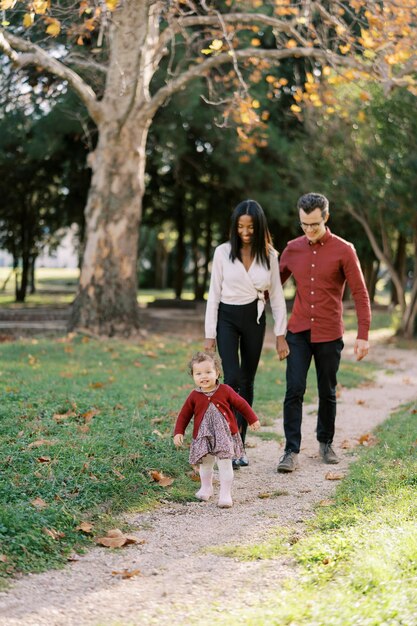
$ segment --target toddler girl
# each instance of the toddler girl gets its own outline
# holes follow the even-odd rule
[[[232,506],[231,488],[233,480],[232,458],[240,458],[243,454],[243,446],[234,412],[235,408],[247,421],[251,430],[257,430],[260,426],[260,422],[249,404],[228,385],[219,383],[220,371],[220,361],[215,353],[197,352],[192,358],[189,364],[189,370],[197,387],[187,398],[178,416],[174,431],[174,443],[177,448],[183,444],[185,429],[194,416],[193,436],[189,459],[191,465],[199,464],[201,487],[195,496],[200,500],[207,501],[213,494],[213,470],[216,459],[219,472],[220,486],[218,506],[222,508],[228,508]]]

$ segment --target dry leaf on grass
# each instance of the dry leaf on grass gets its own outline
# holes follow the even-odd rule
[[[43,527],[42,531],[48,536],[55,540],[65,537],[65,533],[61,531],[57,531],[54,529],[49,529],[45,527]]]
[[[200,478],[199,473],[192,470],[190,472],[189,470],[186,474],[192,481],[196,482],[200,482]]]
[[[144,541],[140,541],[132,535],[125,534],[119,529],[112,529],[108,531],[106,536],[94,539],[96,543],[105,547],[115,548],[119,548],[126,545],[138,543],[144,543]]]
[[[364,400],[360,399],[356,401],[356,404],[359,405],[364,405],[367,403]]]
[[[325,479],[328,480],[341,480],[344,478],[344,474],[335,472],[330,472],[330,471],[325,474]]]
[[[85,533],[90,534],[92,533],[92,530],[94,526],[94,524],[90,522],[81,522],[76,528],[75,530],[79,530]]]
[[[117,571],[112,571],[112,575],[116,576],[117,575],[121,576],[121,578],[125,579],[129,579],[135,576],[142,575],[141,571],[139,569],[131,570],[123,569],[125,570]]]
[[[48,505],[42,498],[38,497],[36,498],[30,502],[31,504],[31,505],[40,510],[48,506]]]
[[[4,554],[0,554],[0,562],[4,563],[8,562],[8,557],[5,555]]]
[[[372,434],[371,433],[367,433],[363,435],[358,439],[359,444],[367,447],[375,445],[377,441],[376,437]]]
[[[39,463],[50,463],[51,461],[51,457],[47,456],[41,456],[37,459]]]
[[[258,498],[262,499],[266,499],[271,497],[272,494],[267,492],[263,493],[259,493],[258,495]]]
[[[333,505],[335,501],[331,499],[324,499],[319,502],[319,506],[325,507]]]
[[[57,413],[53,415],[53,419],[57,422],[63,421],[64,420],[70,417],[74,417],[76,414],[74,410],[73,409],[69,409],[68,411],[62,414]]]
[[[91,421],[94,416],[100,414],[100,412],[98,409],[94,408],[82,414],[81,416],[84,420],[86,424],[87,423]]]
[[[170,477],[164,476],[165,475],[161,472],[155,470],[151,470],[149,473],[152,479],[160,485],[160,486],[165,487],[170,486],[174,481],[174,479]]]
[[[44,445],[47,446],[55,445],[56,441],[44,439],[40,439],[30,443],[28,446],[28,450],[29,449],[40,447]]]

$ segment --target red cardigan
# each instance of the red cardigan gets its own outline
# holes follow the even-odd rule
[[[212,401],[224,416],[228,424],[232,434],[238,433],[238,427],[235,415],[233,409],[238,410],[250,425],[256,422],[258,418],[246,400],[243,398],[229,386],[225,384],[220,384],[218,388],[212,396],[208,397],[205,393],[195,390],[192,391],[185,402],[179,414],[175,425],[174,434],[184,434],[186,428],[194,415],[193,438],[197,437],[200,425],[210,403]]]

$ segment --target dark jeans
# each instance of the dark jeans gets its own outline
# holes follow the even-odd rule
[[[317,438],[319,442],[332,443],[335,429],[337,373],[344,344],[342,338],[328,342],[312,343],[310,339],[310,331],[295,333],[288,332],[286,338],[290,349],[290,353],[287,359],[286,376],[286,393],[284,403],[284,429],[286,440],[286,451],[290,450],[297,453],[300,451],[301,439],[302,407],[306,386],[307,375],[313,356],[316,369],[319,400],[317,422]]]
[[[259,325],[257,322],[257,300],[247,305],[228,305],[223,303],[219,304],[217,331],[217,345],[219,354],[222,360],[222,365],[224,376],[224,382],[230,386],[236,391],[252,406],[254,394],[254,381],[262,349],[265,333],[265,311],[261,316]],[[243,442],[245,442],[247,423],[243,416],[236,412],[239,428]]]

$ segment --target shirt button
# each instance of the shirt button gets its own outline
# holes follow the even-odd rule
[[[314,318],[311,318],[311,321],[314,322]]]
[[[312,303],[311,308],[314,308],[314,304],[313,305]]]
[[[311,277],[311,281],[314,281],[314,277]]]
[[[317,254],[317,251],[313,251],[313,254]]]
[[[315,266],[315,264],[312,264],[311,267],[314,268]]]
[[[314,295],[314,291],[311,291],[311,295]]]

